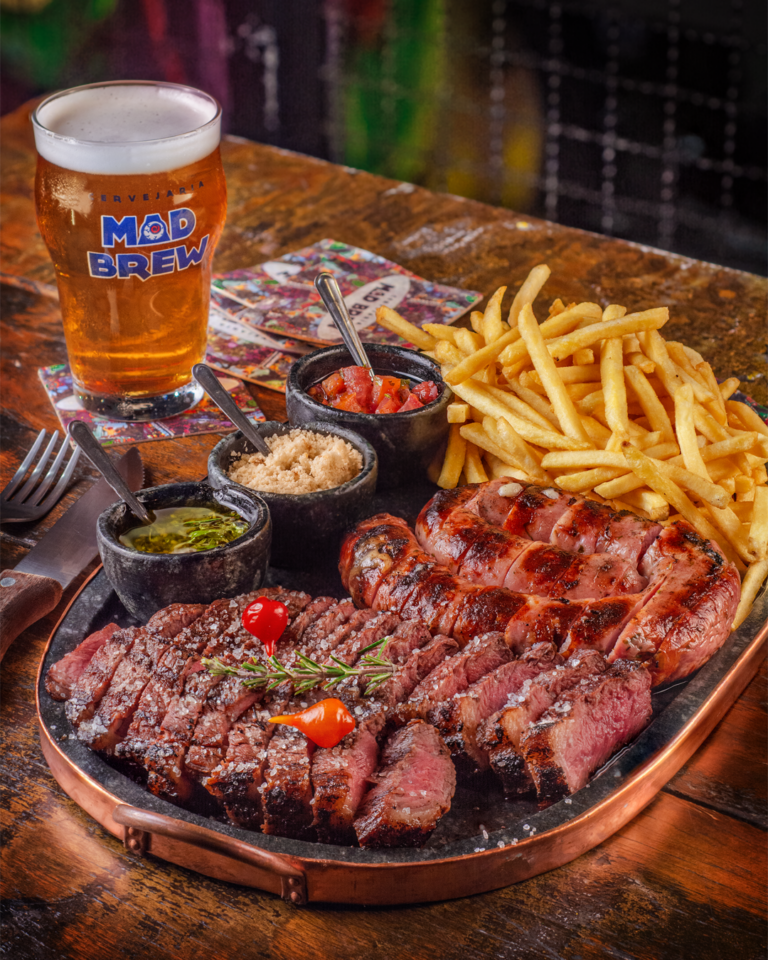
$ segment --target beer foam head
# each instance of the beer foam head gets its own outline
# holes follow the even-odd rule
[[[176,169],[201,160],[215,150],[220,140],[221,110],[214,98],[192,88],[172,84],[128,81],[84,86],[55,95],[42,103],[32,116],[37,150],[47,161],[69,170],[95,174],[147,174]]]

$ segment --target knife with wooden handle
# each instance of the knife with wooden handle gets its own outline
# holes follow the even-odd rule
[[[70,508],[14,568],[0,572],[0,661],[12,642],[22,631],[54,609],[60,601],[63,592],[70,583],[97,555],[96,522],[99,515],[116,500],[115,493],[102,478]],[[132,447],[115,465],[133,492],[143,487],[144,473],[140,452]]]

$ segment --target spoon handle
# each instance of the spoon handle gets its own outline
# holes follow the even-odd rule
[[[253,447],[265,456],[270,456],[270,449],[253,424],[240,410],[230,395],[221,385],[213,370],[205,364],[200,363],[193,366],[192,371],[194,378],[203,388],[215,404],[244,435]]]
[[[100,472],[118,496],[128,504],[132,512],[145,524],[151,524],[155,518],[153,514],[134,495],[92,432],[88,424],[79,420],[74,420],[68,426],[68,434],[83,451],[92,463]]]
[[[366,354],[356,329],[349,314],[346,304],[336,281],[332,274],[323,271],[315,279],[315,285],[347,348],[358,365],[371,369],[371,364]]]

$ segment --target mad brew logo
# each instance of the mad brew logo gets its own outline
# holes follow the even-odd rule
[[[119,218],[107,215],[101,215],[101,240],[104,251],[115,247],[118,242],[123,244],[126,249],[135,248],[125,253],[88,252],[89,272],[92,277],[126,279],[135,275],[143,281],[155,276],[185,270],[202,262],[208,245],[209,235],[205,235],[196,246],[193,241],[189,245],[182,243],[166,249],[141,252],[143,248],[185,240],[195,231],[196,219],[192,209],[181,208],[164,215],[157,213],[147,214],[142,220],[134,214]]]

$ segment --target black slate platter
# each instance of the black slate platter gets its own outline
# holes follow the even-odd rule
[[[77,740],[64,714],[64,704],[50,699],[43,685],[47,669],[94,631],[112,621],[126,627],[135,623],[117,598],[102,570],[98,572],[78,595],[52,637],[42,665],[38,691],[40,720],[69,761],[124,803],[197,824],[273,852],[308,859],[364,864],[404,864],[466,856],[519,842],[566,824],[615,792],[649,758],[657,755],[693,718],[705,721],[706,699],[737,664],[740,657],[760,633],[765,639],[768,615],[768,593],[764,590],[746,621],[726,641],[723,647],[699,672],[687,680],[653,692],[654,718],[644,732],[595,774],[585,789],[542,811],[530,800],[506,801],[493,775],[484,775],[459,785],[450,811],[441,822],[426,846],[421,849],[369,850],[296,841],[241,829],[223,820],[190,812],[157,798],[122,774]],[[311,593],[344,596],[338,572],[330,567],[306,572],[269,569],[268,583]],[[412,521],[437,488],[431,485],[383,492],[377,496],[372,513],[387,511]]]

